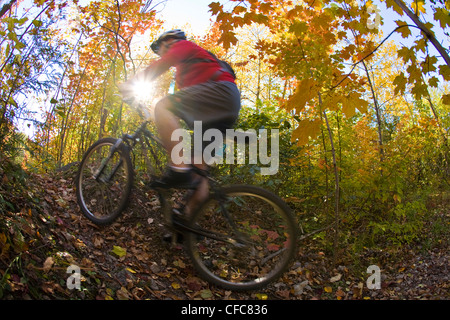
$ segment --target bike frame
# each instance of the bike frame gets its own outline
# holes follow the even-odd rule
[[[147,138],[154,141],[161,147],[163,147],[162,141],[156,136],[149,131],[146,127],[150,122],[149,120],[144,120],[142,124],[138,128],[132,135],[128,134],[123,134],[121,138],[118,139],[115,145],[111,148],[110,153],[104,160],[94,175],[94,180],[101,182],[108,182],[117,171],[120,167],[122,165],[122,161],[119,162],[111,172],[111,173],[106,179],[104,178],[100,181],[99,177],[100,177],[104,169],[111,158],[116,151],[124,142],[131,151],[138,141],[141,135],[143,135]],[[139,103],[136,108],[138,113],[142,119],[150,119],[151,115],[147,108],[143,104]]]
[[[206,230],[190,226],[188,221],[173,221],[171,209],[167,204],[163,213],[164,219],[168,226],[177,229],[177,231],[194,233],[198,235],[207,237],[215,240],[227,242],[236,246],[244,246],[248,241],[243,235],[239,232],[235,223],[224,205],[225,197],[221,192],[219,187],[217,186],[218,182],[210,176],[208,171],[192,166],[194,172],[207,179],[211,188],[211,195],[220,203],[220,210],[237,236],[238,240],[223,236],[221,237]],[[131,152],[142,136],[155,142],[159,147],[163,147],[163,144],[161,140],[147,129],[147,125],[151,122],[146,119],[136,130],[133,134],[123,134],[111,148],[108,157],[105,158],[95,174],[94,177],[98,182],[102,173],[108,163],[116,151],[124,143]],[[112,178],[123,163],[122,158],[115,166],[107,178],[102,178],[100,182],[107,183]],[[159,188],[154,189],[165,199],[167,199],[167,191]],[[138,113],[142,116],[141,112]]]

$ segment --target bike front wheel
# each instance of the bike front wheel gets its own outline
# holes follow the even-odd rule
[[[80,165],[76,180],[76,190],[77,200],[81,210],[86,217],[93,222],[99,225],[106,225],[111,223],[120,215],[127,205],[133,182],[133,170],[132,163],[127,146],[123,144],[117,145],[117,139],[111,138],[105,138],[97,141],[86,152]]]
[[[186,234],[186,245],[188,253],[196,269],[205,280],[230,290],[254,290],[263,287],[279,278],[288,268],[296,253],[298,226],[290,209],[281,198],[268,191],[258,187],[242,185],[223,188],[221,197],[212,197],[203,204],[193,215],[190,220],[191,229],[198,229],[200,233],[190,232]]]

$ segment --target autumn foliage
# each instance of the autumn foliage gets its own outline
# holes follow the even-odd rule
[[[406,2],[398,0],[373,1],[323,0],[286,1],[273,0],[211,1],[209,7],[213,22],[207,35],[188,34],[190,38],[233,64],[242,96],[243,109],[237,127],[244,129],[276,128],[280,130],[280,169],[276,176],[261,176],[258,165],[224,165],[217,168],[224,184],[242,182],[262,185],[278,193],[295,210],[303,231],[337,263],[350,254],[359,253],[367,248],[411,243],[422,240],[422,232],[438,208],[448,202],[450,177],[450,149],[448,140],[450,127],[450,70],[448,44],[450,17],[448,2],[440,0]],[[160,1],[93,1],[81,4],[77,1],[35,0],[32,9],[25,10],[20,2],[11,1],[12,7],[0,16],[0,182],[0,244],[14,241],[2,219],[4,212],[21,212],[21,205],[10,200],[16,198],[10,185],[21,181],[12,171],[51,173],[65,165],[79,161],[89,146],[98,139],[107,136],[117,136],[135,129],[140,120],[136,113],[117,96],[117,85],[157,58],[149,49],[150,43],[163,31],[158,14]],[[393,18],[388,14],[376,18],[374,6],[385,7],[387,13],[398,13],[393,30],[383,33],[380,26]],[[171,87],[173,73],[169,72],[157,81],[155,96],[163,96]],[[13,249],[0,249],[0,259],[11,256]],[[137,164],[138,175],[142,180],[146,177]],[[32,134],[24,134],[27,124]]]

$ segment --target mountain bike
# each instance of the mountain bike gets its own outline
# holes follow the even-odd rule
[[[278,278],[287,270],[296,252],[298,226],[295,217],[285,202],[275,194],[257,186],[243,185],[221,186],[209,171],[193,167],[194,172],[208,180],[210,188],[210,196],[201,205],[188,216],[173,213],[175,205],[171,200],[169,190],[164,188],[155,188],[160,201],[165,226],[183,235],[183,244],[196,270],[203,279],[229,290],[254,290],[265,286]],[[120,138],[103,138],[94,143],[83,156],[76,178],[76,190],[77,200],[83,214],[96,225],[107,225],[117,219],[127,206],[133,186],[134,173],[131,155],[138,145],[146,149],[150,146],[162,148],[161,140],[147,129],[150,120],[144,120],[133,134],[125,134]],[[185,187],[192,190],[195,186]]]

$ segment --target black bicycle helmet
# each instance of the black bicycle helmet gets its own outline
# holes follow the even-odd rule
[[[158,39],[151,44],[151,48],[157,55],[158,53],[160,48],[161,42],[162,42],[169,39],[175,39],[186,40],[186,36],[184,32],[180,29],[176,29],[174,30],[167,31],[160,35]]]

